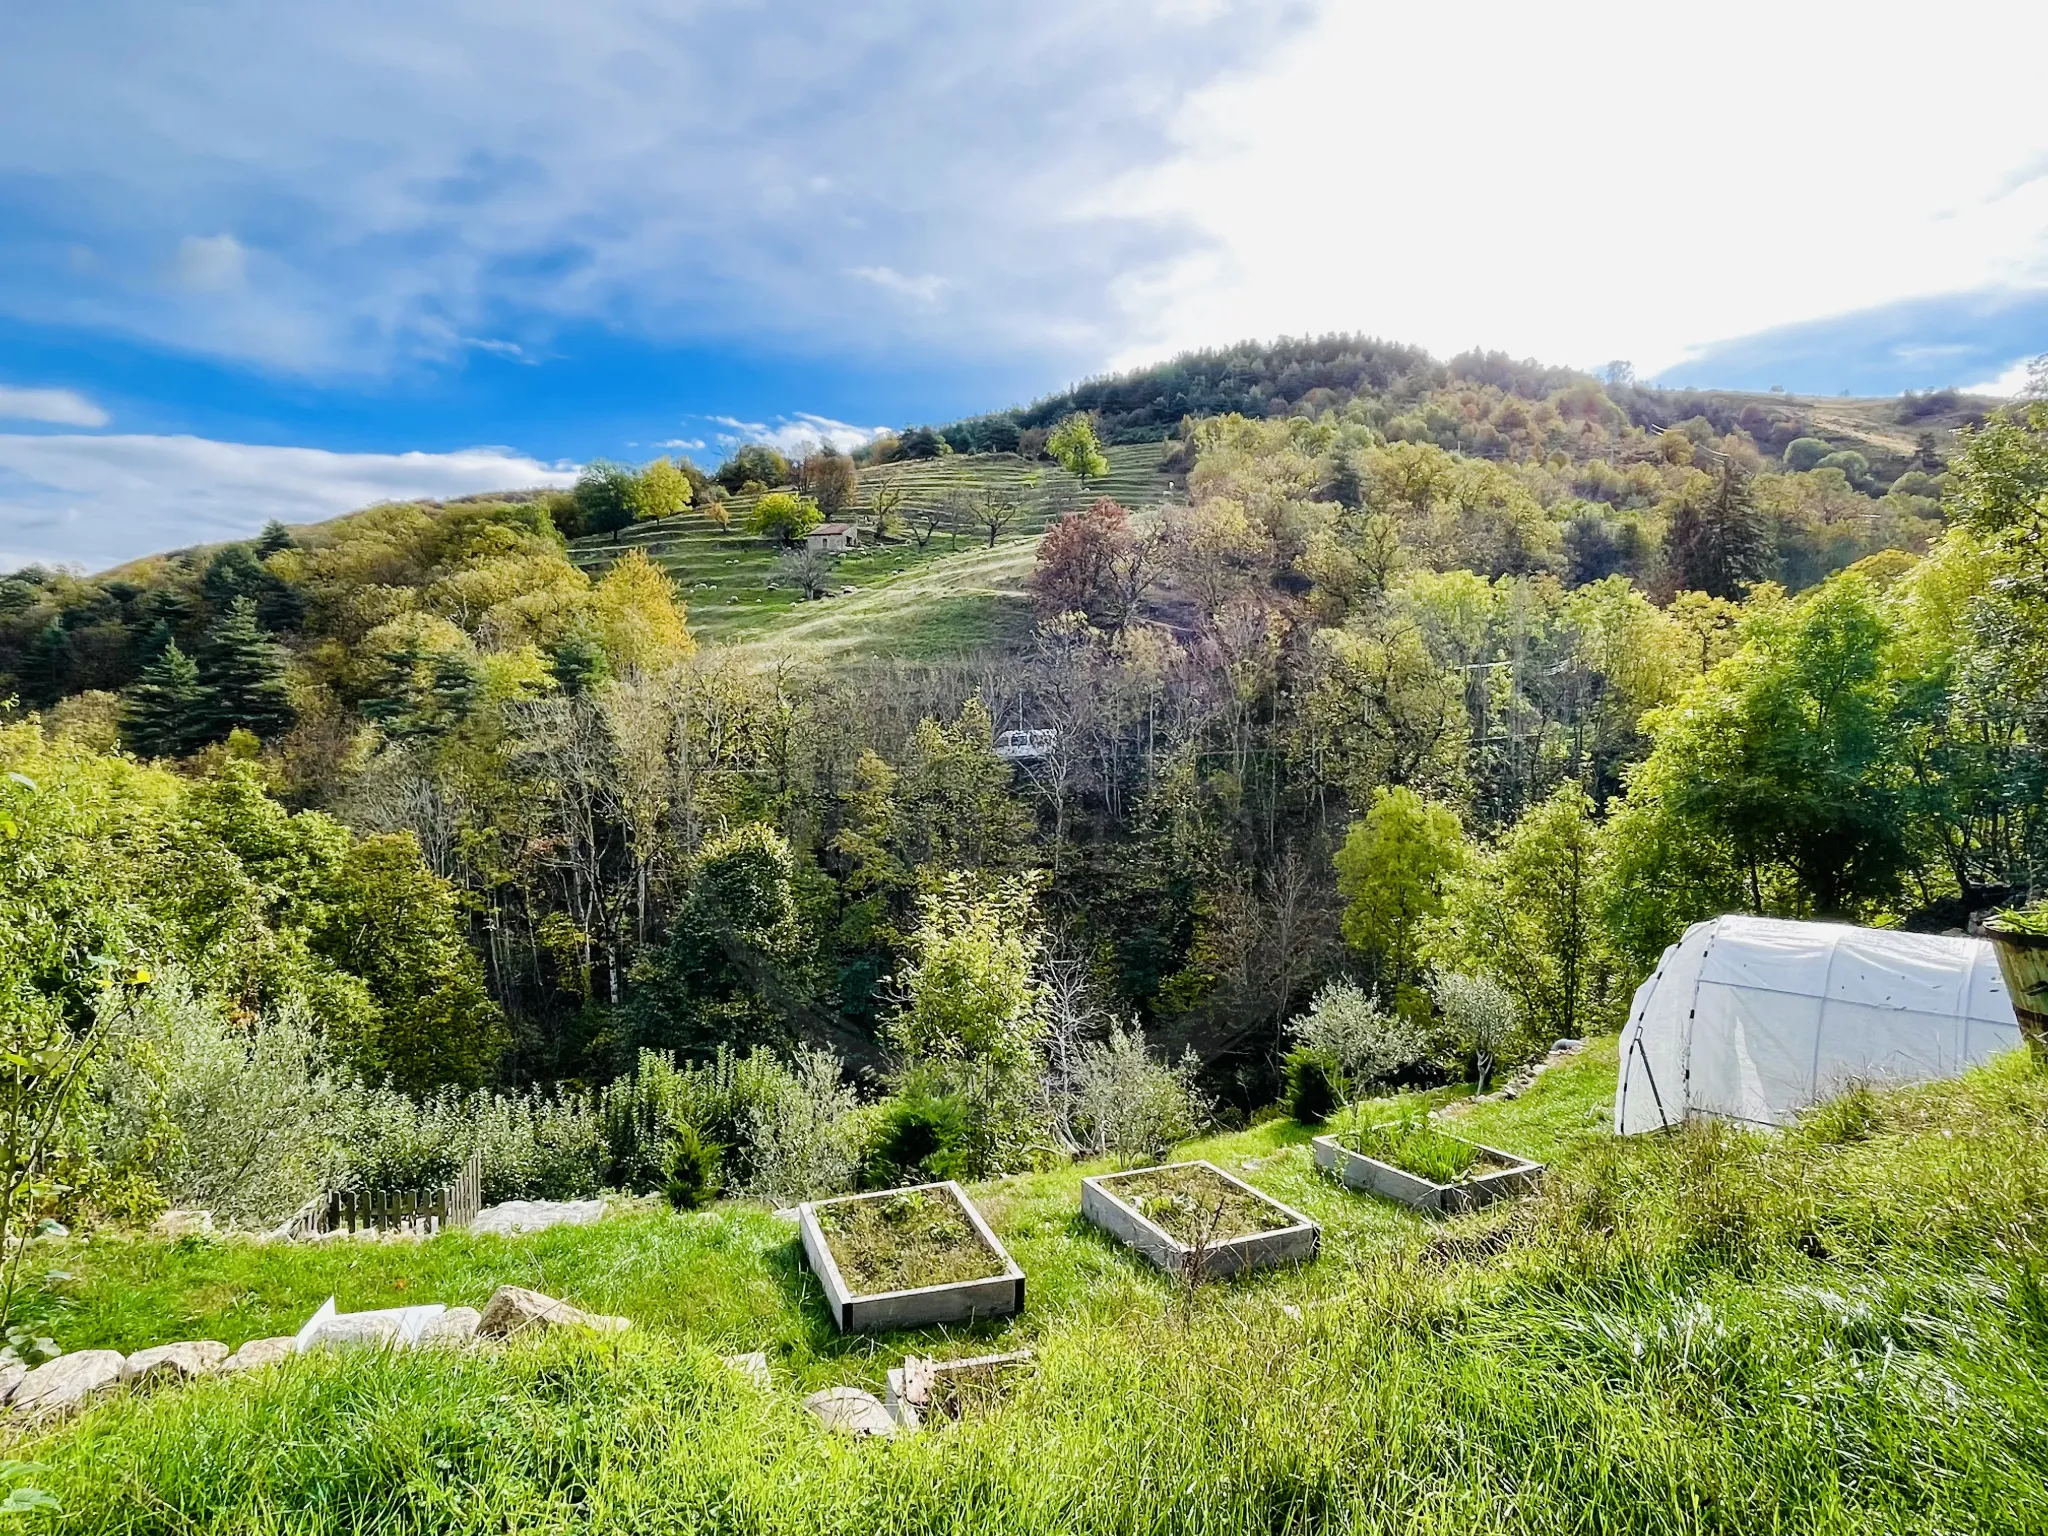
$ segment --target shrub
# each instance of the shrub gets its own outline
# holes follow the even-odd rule
[[[1803,472],[1813,468],[1834,451],[1831,444],[1813,437],[1800,437],[1788,443],[1783,451],[1783,461],[1788,471]]]
[[[720,1162],[723,1148],[705,1141],[693,1126],[683,1125],[670,1145],[664,1160],[663,1194],[671,1206],[679,1210],[700,1210],[715,1198],[720,1188]]]
[[[1425,1052],[1421,1032],[1411,1019],[1383,1008],[1377,997],[1345,979],[1328,982],[1314,997],[1309,1012],[1292,1020],[1288,1030],[1297,1045],[1321,1054],[1336,1064],[1339,1072],[1332,1085],[1343,1099],[1351,1099],[1416,1062]]]
[[[1308,1125],[1321,1124],[1340,1104],[1339,1084],[1343,1068],[1328,1051],[1298,1047],[1289,1052],[1284,1062],[1286,1103],[1289,1115],[1297,1122]]]
[[[743,1138],[748,1160],[747,1193],[779,1205],[850,1189],[859,1160],[857,1100],[852,1088],[842,1081],[840,1060],[829,1051],[799,1046],[778,1090],[764,1101],[746,1108]]]
[[[1196,1082],[1200,1063],[1190,1051],[1176,1067],[1155,1060],[1146,1048],[1142,1031],[1135,1026],[1127,1032],[1113,1023],[1105,1040],[1083,1045],[1075,1080],[1075,1109],[1071,1120],[1087,1151],[1129,1163],[1161,1161],[1176,1144],[1195,1135],[1209,1116],[1209,1107]]]
[[[957,1178],[968,1172],[968,1106],[960,1096],[911,1087],[882,1107],[874,1131],[874,1138],[861,1166],[860,1182],[863,1188],[888,1188],[929,1178]]]
[[[139,1213],[134,1196],[139,1185],[152,1182],[170,1204],[207,1208],[225,1223],[262,1226],[281,1220],[322,1189],[338,1170],[342,1153],[336,1114],[340,1091],[331,1078],[316,1029],[295,1003],[245,1021],[234,1018],[224,1000],[196,991],[181,971],[162,974],[108,1025],[88,1135],[107,1182],[128,1188],[123,1202]]]
[[[1481,1093],[1497,1067],[1515,1064],[1526,1055],[1527,1044],[1519,1009],[1512,995],[1492,979],[1437,968],[1431,973],[1431,991],[1441,1015],[1440,1040],[1461,1068],[1468,1066]]]

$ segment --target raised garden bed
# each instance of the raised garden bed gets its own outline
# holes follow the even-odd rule
[[[808,1261],[824,1288],[836,1325],[844,1332],[917,1327],[1018,1313],[1024,1306],[1025,1278],[956,1182],[944,1182],[807,1203],[799,1207],[800,1232]]]
[[[1498,1199],[1527,1192],[1541,1180],[1543,1165],[1435,1129],[1425,1123],[1397,1122],[1315,1137],[1312,1144],[1316,1165],[1338,1177],[1345,1185],[1375,1193],[1425,1212],[1449,1214],[1473,1209]]]
[[[1313,1220],[1205,1161],[1193,1161],[1083,1179],[1082,1215],[1171,1274],[1209,1280],[1252,1269],[1312,1260],[1318,1252],[1320,1228]]]
[[[1001,1403],[1015,1377],[1033,1361],[1033,1351],[1025,1350],[943,1361],[908,1355],[901,1367],[889,1370],[884,1406],[902,1429],[915,1430],[934,1420],[956,1420],[987,1411]]]

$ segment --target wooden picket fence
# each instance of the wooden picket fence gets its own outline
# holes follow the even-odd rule
[[[284,1238],[306,1237],[345,1228],[351,1233],[364,1229],[411,1231],[424,1235],[468,1225],[482,1210],[482,1167],[480,1153],[474,1155],[451,1184],[428,1191],[339,1191],[316,1197],[272,1235]]]

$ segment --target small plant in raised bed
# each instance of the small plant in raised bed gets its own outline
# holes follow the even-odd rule
[[[818,1218],[843,1277],[857,1293],[866,1294],[907,1290],[998,1276],[1005,1272],[1004,1262],[984,1243],[951,1193],[942,1186],[890,1192],[869,1199],[820,1205]]]
[[[1436,1130],[1424,1114],[1412,1113],[1396,1121],[1363,1126],[1340,1133],[1338,1139],[1346,1148],[1441,1185],[1455,1184],[1475,1174],[1513,1166],[1481,1146]]]
[[[1109,1180],[1115,1193],[1183,1245],[1213,1244],[1294,1225],[1293,1215],[1272,1203],[1219,1177],[1203,1163],[1188,1163],[1141,1171]]]
[[[1317,1253],[1320,1229],[1313,1221],[1208,1163],[1189,1162],[1083,1179],[1083,1216],[1168,1272],[1191,1283],[1273,1264],[1308,1261]]]
[[[1541,1175],[1542,1166],[1438,1130],[1424,1113],[1416,1112],[1391,1121],[1353,1125],[1313,1140],[1315,1163],[1347,1184],[1429,1211],[1459,1211],[1532,1188]]]

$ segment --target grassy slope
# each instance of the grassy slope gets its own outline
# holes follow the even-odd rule
[[[1616,1144],[1602,1134],[1614,1063],[1611,1041],[1515,1102],[1473,1106],[1459,1128],[1558,1165],[1538,1202],[1433,1224],[1317,1179],[1299,1127],[1278,1122],[1192,1146],[1327,1224],[1319,1262],[1209,1287],[1192,1298],[1080,1223],[1074,1169],[997,1181],[976,1197],[1032,1279],[1025,1316],[962,1333],[845,1340],[830,1332],[787,1226],[737,1207],[683,1218],[651,1213],[521,1241],[472,1238],[275,1251],[224,1243],[66,1245],[36,1256],[69,1272],[52,1324],[65,1344],[139,1346],[194,1332],[235,1340],[292,1325],[332,1289],[347,1308],[425,1299],[479,1303],[497,1280],[519,1280],[640,1321],[624,1343],[561,1341],[462,1358],[302,1361],[270,1374],[111,1403],[11,1453],[36,1457],[75,1530],[612,1530],[997,1532],[1329,1530],[2018,1531],[2048,1528],[2048,1292],[2032,1278],[2048,1228],[2048,1080],[2016,1058],[1959,1083],[1897,1095],[1784,1138],[1701,1132]],[[848,1445],[817,1434],[797,1408],[801,1391],[844,1382],[874,1386],[905,1349],[964,1354],[998,1343],[1033,1343],[1042,1367],[1002,1412],[902,1444]],[[758,1395],[717,1364],[719,1352],[767,1348],[778,1387]]]
[[[571,557],[595,576],[622,550],[640,546],[671,575],[688,605],[692,631],[725,641],[756,641],[824,656],[879,654],[930,657],[1006,641],[1029,628],[1029,611],[1021,583],[1031,568],[1038,534],[1060,508],[1108,495],[1137,510],[1158,505],[1172,496],[1170,484],[1156,469],[1161,446],[1139,443],[1110,449],[1110,474],[1084,487],[1053,465],[1028,466],[1012,455],[960,456],[888,466],[864,473],[856,514],[863,514],[879,484],[894,484],[905,492],[905,511],[942,503],[946,495],[999,486],[1026,502],[1026,514],[990,549],[984,535],[939,533],[922,552],[907,543],[865,547],[840,558],[840,584],[857,590],[815,602],[800,602],[792,591],[768,587],[778,553],[772,544],[739,532],[752,498],[730,501],[735,531],[723,534],[695,512],[626,529],[616,544],[605,536],[575,541]]]

